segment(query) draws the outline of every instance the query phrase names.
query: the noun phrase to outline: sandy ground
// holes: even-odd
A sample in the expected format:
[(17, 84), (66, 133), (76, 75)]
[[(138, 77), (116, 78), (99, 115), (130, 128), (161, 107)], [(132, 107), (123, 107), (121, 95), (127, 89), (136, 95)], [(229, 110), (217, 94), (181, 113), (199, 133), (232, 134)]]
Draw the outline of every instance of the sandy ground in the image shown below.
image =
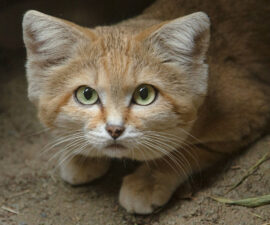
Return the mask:
[(139, 216), (127, 214), (118, 204), (118, 193), (123, 175), (134, 169), (134, 163), (115, 161), (112, 168), (106, 176), (88, 185), (74, 188), (63, 182), (60, 178), (54, 160), (49, 161), (50, 155), (41, 153), (43, 147), (52, 140), (49, 134), (42, 132), (42, 128), (36, 117), (36, 111), (26, 98), (26, 82), (23, 65), (24, 55), (9, 56), (14, 57), (11, 65), (2, 65), (0, 69), (0, 225), (116, 225), (166, 225), (220, 224), (235, 225), (255, 225), (270, 224), (270, 205), (251, 209), (237, 206), (229, 206), (213, 201), (209, 196), (223, 196), (235, 199), (270, 194), (270, 161), (263, 163), (258, 170), (237, 188), (228, 194), (224, 194), (231, 185), (239, 180), (248, 168), (257, 162), (265, 153), (270, 151), (270, 136), (267, 136), (250, 148), (232, 160), (221, 163), (208, 171), (195, 176), (186, 184), (179, 188), (168, 205), (159, 211), (149, 216)]

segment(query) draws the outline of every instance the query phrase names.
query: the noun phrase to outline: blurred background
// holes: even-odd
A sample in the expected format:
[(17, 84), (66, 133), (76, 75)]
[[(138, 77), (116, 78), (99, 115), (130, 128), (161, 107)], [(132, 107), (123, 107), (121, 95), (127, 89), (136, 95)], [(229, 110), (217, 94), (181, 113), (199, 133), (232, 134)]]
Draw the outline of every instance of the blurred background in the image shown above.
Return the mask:
[(154, 0), (76, 0), (78, 1), (72, 0), (46, 0), (48, 1), (40, 0), (0, 0), (0, 48), (16, 49), (22, 47), (21, 28), (21, 23), (23, 15), (28, 9), (34, 9), (50, 15), (70, 20), (83, 26), (87, 26), (92, 27), (98, 25), (109, 25), (129, 17), (131, 17), (139, 13)]
[(75, 0), (45, 0), (0, 0), (0, 78), (0, 82), (5, 73), (18, 64), (18, 60), (24, 59), (24, 54), (21, 25), (23, 14), (30, 9), (34, 9), (50, 15), (69, 20), (83, 26), (93, 27), (97, 25), (109, 25), (140, 13), (145, 8), (153, 2), (153, 0)]

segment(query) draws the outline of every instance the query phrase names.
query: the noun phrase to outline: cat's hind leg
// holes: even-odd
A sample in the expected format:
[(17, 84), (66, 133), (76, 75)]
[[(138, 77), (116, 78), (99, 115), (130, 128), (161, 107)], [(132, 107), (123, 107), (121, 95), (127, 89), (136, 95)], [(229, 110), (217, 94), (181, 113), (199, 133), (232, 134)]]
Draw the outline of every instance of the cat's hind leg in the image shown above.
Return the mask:
[(110, 160), (103, 158), (91, 158), (79, 155), (77, 155), (71, 159), (64, 162), (60, 165), (60, 176), (61, 176), (63, 180), (72, 185), (79, 185), (88, 183), (102, 176), (108, 171), (110, 164)]

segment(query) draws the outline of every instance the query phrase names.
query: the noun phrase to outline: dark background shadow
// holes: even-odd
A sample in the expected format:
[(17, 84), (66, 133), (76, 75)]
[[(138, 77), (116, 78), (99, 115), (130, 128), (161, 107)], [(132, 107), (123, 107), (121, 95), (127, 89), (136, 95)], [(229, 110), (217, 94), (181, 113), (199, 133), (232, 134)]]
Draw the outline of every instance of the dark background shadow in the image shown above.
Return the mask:
[(0, 83), (5, 81), (4, 77), (7, 77), (6, 73), (15, 67), (20, 65), (23, 70), (23, 66), (25, 58), (24, 48), (22, 38), (22, 31), (21, 26), (23, 15), (27, 10), (34, 9), (53, 16), (69, 20), (83, 26), (92, 27), (99, 25), (109, 25), (120, 21), (126, 18), (134, 16), (142, 12), (142, 10), (152, 3), (153, 0), (148, 1), (142, 0), (128, 0), (130, 1), (122, 0), (72, 0), (46, 0), (48, 1), (40, 0), (1, 0), (0, 3)]
[(21, 28), (21, 23), (23, 15), (28, 9), (34, 9), (50, 15), (73, 21), (79, 25), (91, 27), (98, 25), (109, 25), (125, 19), (125, 18), (134, 16), (138, 14), (145, 8), (153, 2), (153, 0), (149, 1), (139, 0), (132, 0), (127, 1), (123, 0), (80, 0), (76, 1), (66, 0), (46, 0), (48, 1), (40, 0), (0, 0), (0, 47), (3, 48), (14, 49), (22, 47)]

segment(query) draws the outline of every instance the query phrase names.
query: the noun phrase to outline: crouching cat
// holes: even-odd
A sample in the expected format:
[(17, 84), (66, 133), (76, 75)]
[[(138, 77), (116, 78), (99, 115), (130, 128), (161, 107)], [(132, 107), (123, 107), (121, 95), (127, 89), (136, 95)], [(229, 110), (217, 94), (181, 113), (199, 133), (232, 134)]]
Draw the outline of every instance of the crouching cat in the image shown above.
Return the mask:
[(73, 185), (87, 183), (103, 175), (109, 170), (111, 158), (126, 158), (142, 161), (136, 171), (124, 178), (119, 197), (120, 203), (129, 213), (147, 214), (167, 203), (178, 186), (192, 174), (208, 166), (228, 154), (245, 147), (263, 135), (269, 126), (270, 108), (270, 28), (269, 8), (247, 1), (206, 1), (158, 0), (140, 15), (115, 25), (87, 28), (35, 11), (28, 11), (23, 17), (23, 37), (27, 52), (27, 74), (29, 99), (37, 106), (39, 118), (44, 125), (62, 137), (60, 143), (67, 145), (59, 152), (61, 164), (60, 172), (63, 179)]

